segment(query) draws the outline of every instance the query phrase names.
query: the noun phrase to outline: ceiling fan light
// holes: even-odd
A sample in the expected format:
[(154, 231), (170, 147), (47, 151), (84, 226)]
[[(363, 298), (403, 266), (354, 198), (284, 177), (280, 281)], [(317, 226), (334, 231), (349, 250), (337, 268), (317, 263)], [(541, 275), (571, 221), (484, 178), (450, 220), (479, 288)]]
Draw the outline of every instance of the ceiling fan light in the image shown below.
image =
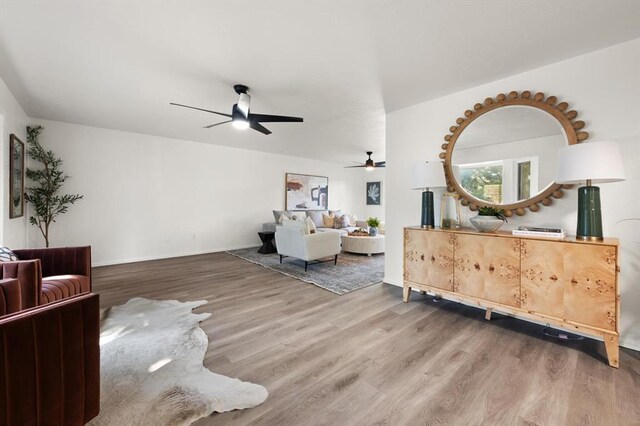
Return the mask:
[(232, 125), (237, 129), (244, 130), (248, 128), (249, 128), (249, 123), (247, 120), (237, 119), (232, 121)]
[(376, 167), (372, 165), (367, 165), (366, 167), (365, 165), (365, 169), (369, 171), (373, 170)]

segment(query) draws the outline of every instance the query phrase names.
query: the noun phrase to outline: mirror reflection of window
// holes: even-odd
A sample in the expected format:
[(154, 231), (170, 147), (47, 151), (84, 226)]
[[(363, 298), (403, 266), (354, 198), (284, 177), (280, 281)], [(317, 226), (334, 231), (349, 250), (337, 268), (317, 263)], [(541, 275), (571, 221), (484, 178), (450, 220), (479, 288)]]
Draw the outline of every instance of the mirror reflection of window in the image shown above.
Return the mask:
[(464, 191), (475, 198), (494, 204), (511, 204), (534, 197), (554, 182), (558, 149), (566, 145), (566, 136), (560, 124), (554, 117), (544, 111), (529, 106), (507, 106), (490, 111), (479, 117), (467, 126), (455, 142), (451, 160), (455, 178)]
[(488, 162), (480, 164), (467, 164), (459, 165), (460, 180), (463, 187), (472, 195), (478, 199), (500, 204), (502, 203), (503, 169), (502, 162)]
[(531, 182), (530, 178), (531, 174), (531, 164), (530, 160), (525, 162), (518, 163), (518, 200), (524, 200), (530, 198), (531, 194)]

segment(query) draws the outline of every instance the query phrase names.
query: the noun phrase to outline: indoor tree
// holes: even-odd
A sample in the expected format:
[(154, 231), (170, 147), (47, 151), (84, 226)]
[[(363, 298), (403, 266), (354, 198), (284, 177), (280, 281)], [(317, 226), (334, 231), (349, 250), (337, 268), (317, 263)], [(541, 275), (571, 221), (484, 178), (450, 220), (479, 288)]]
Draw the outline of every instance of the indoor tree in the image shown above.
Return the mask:
[(44, 127), (39, 126), (27, 127), (27, 139), (28, 145), (27, 154), (29, 158), (40, 164), (39, 168), (26, 168), (26, 176), (31, 185), (26, 188), (25, 197), (26, 202), (31, 204), (33, 213), (28, 220), (31, 224), (38, 227), (45, 241), (47, 247), (49, 247), (49, 230), (51, 223), (55, 222), (58, 215), (66, 213), (70, 205), (84, 197), (78, 194), (60, 194), (61, 187), (69, 177), (61, 170), (62, 160), (50, 150), (45, 150), (40, 144), (38, 139)]

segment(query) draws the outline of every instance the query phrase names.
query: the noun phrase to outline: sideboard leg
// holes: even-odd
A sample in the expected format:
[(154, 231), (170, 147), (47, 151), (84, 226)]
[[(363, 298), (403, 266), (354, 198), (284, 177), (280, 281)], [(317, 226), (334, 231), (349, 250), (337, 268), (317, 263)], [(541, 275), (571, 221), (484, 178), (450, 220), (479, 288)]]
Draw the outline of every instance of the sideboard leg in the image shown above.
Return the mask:
[(604, 340), (608, 361), (610, 366), (615, 368), (619, 368), (619, 337), (612, 335), (605, 335)]
[(485, 319), (490, 322), (492, 313), (492, 308), (490, 307), (486, 309)]
[(409, 301), (411, 292), (411, 287), (404, 285), (403, 288), (403, 302), (407, 303)]

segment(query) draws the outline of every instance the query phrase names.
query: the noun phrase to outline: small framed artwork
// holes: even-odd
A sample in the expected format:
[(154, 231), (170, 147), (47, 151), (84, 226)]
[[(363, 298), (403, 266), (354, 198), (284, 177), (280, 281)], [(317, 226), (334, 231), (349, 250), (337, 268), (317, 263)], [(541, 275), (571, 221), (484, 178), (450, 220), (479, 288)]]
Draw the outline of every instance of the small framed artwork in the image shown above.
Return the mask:
[(16, 218), (24, 216), (24, 175), (25, 153), (24, 144), (18, 137), (11, 133), (10, 138), (10, 206), (9, 210), (10, 218)]
[(381, 189), (381, 182), (380, 181), (376, 182), (366, 182), (366, 205), (381, 205), (382, 190)]
[(289, 173), (286, 173), (285, 182), (285, 210), (328, 210), (328, 177)]

